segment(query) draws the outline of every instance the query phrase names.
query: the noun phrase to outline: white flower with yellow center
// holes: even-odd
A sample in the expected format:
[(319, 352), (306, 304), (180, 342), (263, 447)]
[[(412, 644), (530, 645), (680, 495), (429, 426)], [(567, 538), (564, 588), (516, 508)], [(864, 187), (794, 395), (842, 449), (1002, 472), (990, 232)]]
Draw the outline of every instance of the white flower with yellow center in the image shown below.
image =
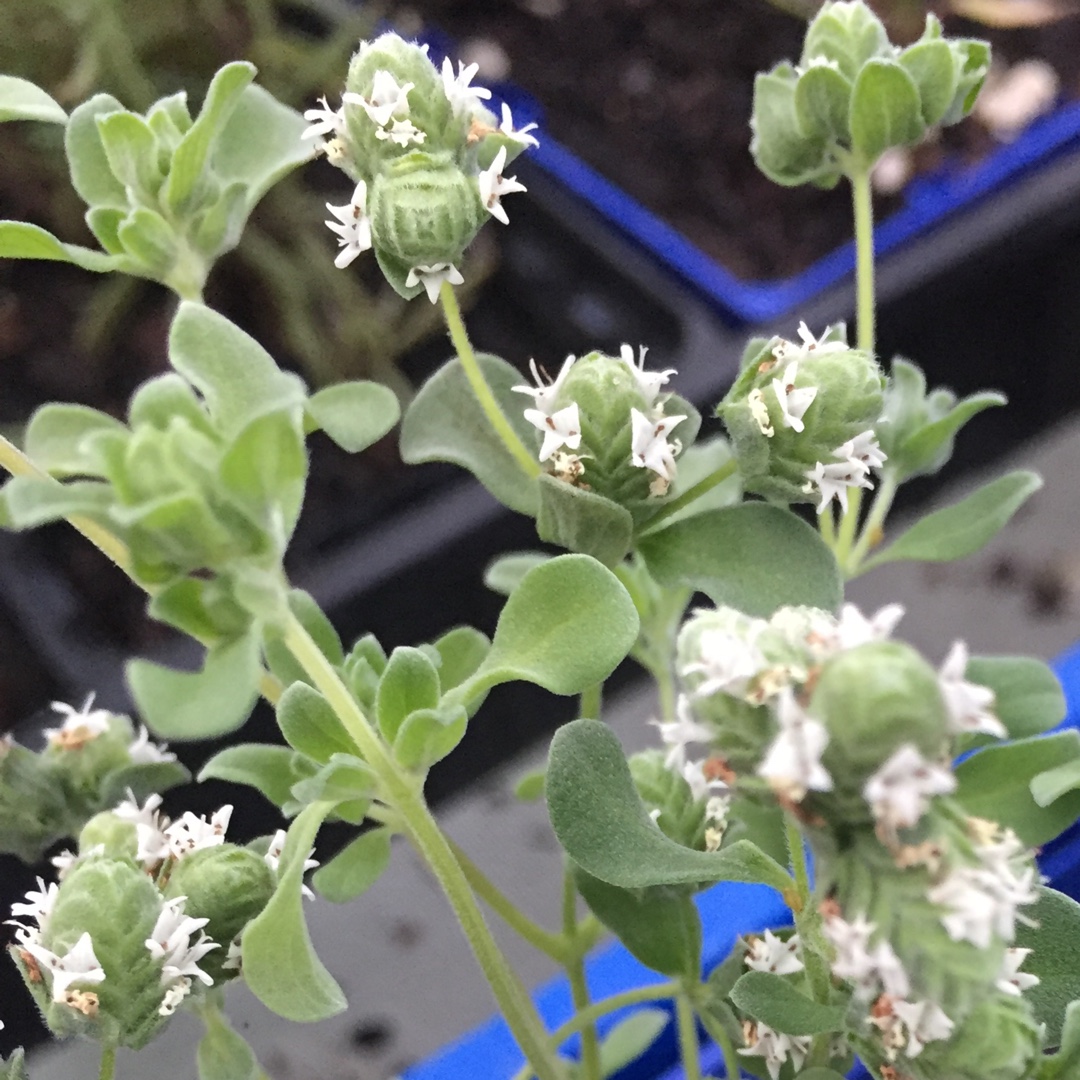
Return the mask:
[(454, 285), (464, 284), (464, 278), (453, 264), (445, 262), (429, 265), (419, 265), (410, 269), (406, 278), (406, 287), (413, 287), (419, 284), (423, 285), (431, 303), (437, 303), (440, 289), (444, 281)]

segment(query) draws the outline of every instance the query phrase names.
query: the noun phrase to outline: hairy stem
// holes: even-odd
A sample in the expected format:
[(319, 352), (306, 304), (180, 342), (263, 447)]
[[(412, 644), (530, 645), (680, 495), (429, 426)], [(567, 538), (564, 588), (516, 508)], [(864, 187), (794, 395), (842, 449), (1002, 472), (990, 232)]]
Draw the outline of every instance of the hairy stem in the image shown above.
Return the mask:
[(103, 1044), (102, 1048), (99, 1072), (99, 1080), (113, 1080), (115, 1074), (116, 1058), (116, 1046), (109, 1044)]
[(495, 398), (482, 371), (466, 331), (458, 302), (452, 287), (447, 281), (441, 286), (440, 297), (452, 342), (473, 392), (492, 427), (508, 451), (519, 464), (527, 477), (532, 478), (540, 474), (541, 468), (535, 457), (525, 446), (511, 425)]
[(724, 1064), (725, 1077), (735, 1080), (741, 1076), (739, 1065), (739, 1059), (736, 1048), (727, 1030), (720, 1021), (705, 1010), (700, 1010), (698, 1015), (708, 1035), (720, 1048)]
[(702, 1080), (700, 1053), (695, 1013), (690, 999), (686, 992), (680, 990), (676, 997), (676, 1015), (681, 1062), (686, 1080)]
[(852, 186), (856, 258), (857, 348), (872, 354), (875, 349), (875, 305), (874, 248), (872, 193), (869, 169), (859, 168), (849, 173)]
[(579, 714), (580, 718), (600, 719), (602, 705), (603, 681), (600, 681), (582, 692), (579, 701)]
[[(612, 1012), (635, 1005), (657, 1000), (672, 999), (680, 992), (679, 983), (671, 981), (648, 986), (640, 987), (613, 995), (592, 1004), (579, 1012), (555, 1031), (550, 1037), (552, 1045), (557, 1047), (572, 1035), (582, 1030), (583, 1027)], [(536, 1074), (530, 1065), (526, 1065), (514, 1076), (513, 1080), (528, 1080)]]
[(491, 934), (460, 863), (424, 801), (420, 781), (399, 768), (336, 671), (298, 620), (290, 615), (284, 638), (285, 644), (327, 700), (380, 781), (386, 801), (398, 811), (408, 837), (429, 866), (446, 895), (510, 1029), (540, 1080), (563, 1080), (564, 1075), (534, 1005)]
[(871, 547), (880, 542), (884, 523), (897, 492), (898, 484), (894, 474), (887, 471), (882, 478), (860, 536), (851, 551), (844, 567), (847, 577), (851, 578), (857, 575)]
[[(600, 1045), (594, 1021), (581, 1028), (581, 1047), (580, 1080), (601, 1080)], [(589, 1006), (590, 998), (585, 969), (585, 952), (576, 948), (571, 960), (566, 966), (575, 1011), (579, 1014)], [(563, 916), (563, 933), (573, 946), (577, 944), (577, 890), (569, 864), (564, 869)]]

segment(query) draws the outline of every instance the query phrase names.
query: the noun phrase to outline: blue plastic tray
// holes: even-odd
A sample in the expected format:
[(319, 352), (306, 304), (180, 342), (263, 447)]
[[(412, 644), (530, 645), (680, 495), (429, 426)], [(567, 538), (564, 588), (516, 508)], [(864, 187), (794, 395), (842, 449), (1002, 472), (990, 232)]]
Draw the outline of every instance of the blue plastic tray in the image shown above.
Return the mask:
[[(854, 243), (845, 244), (794, 277), (768, 281), (748, 281), (737, 278), (682, 235), (541, 130), (540, 146), (530, 151), (528, 158), (615, 227), (650, 253), (663, 267), (718, 308), (731, 321), (738, 324), (769, 323), (789, 313), (829, 287), (847, 278), (854, 270)], [(955, 160), (911, 182), (904, 192), (905, 205), (878, 224), (875, 233), (876, 252), (881, 255), (926, 232), (1046, 164), (1080, 144), (1080, 102), (1073, 102), (1033, 122), (1015, 141), (1002, 145), (977, 164), (966, 166)], [(516, 123), (538, 119), (539, 109), (515, 88), (501, 87), (500, 94), (512, 105)]]
[[(722, 883), (705, 892), (697, 899), (703, 922), (703, 968), (708, 971), (730, 953), (737, 936), (790, 922), (789, 911), (769, 887)], [(496, 1018), (403, 1073), (402, 1080), (510, 1080), (524, 1061), (502, 1019)], [(593, 998), (599, 999), (634, 987), (662, 981), (662, 977), (644, 967), (616, 943), (597, 952), (588, 962), (588, 980)], [(1054, 887), (1080, 900), (1080, 821), (1043, 848), (1038, 863)], [(673, 1025), (668, 1029), (645, 1055), (619, 1074), (619, 1080), (685, 1080), (679, 1065)], [(1067, 699), (1067, 716), (1061, 727), (1080, 727), (1080, 644), (1053, 662)], [(546, 1024), (555, 1029), (573, 1013), (568, 982), (558, 977), (538, 989), (534, 999)], [(716, 1076), (723, 1072), (716, 1046), (705, 1045), (702, 1055), (702, 1067)], [(627, 1013), (608, 1015), (598, 1026), (603, 1033)], [(869, 1077), (863, 1070), (851, 1077)], [(655, 1003), (649, 1007), (664, 1007), (664, 1003)]]

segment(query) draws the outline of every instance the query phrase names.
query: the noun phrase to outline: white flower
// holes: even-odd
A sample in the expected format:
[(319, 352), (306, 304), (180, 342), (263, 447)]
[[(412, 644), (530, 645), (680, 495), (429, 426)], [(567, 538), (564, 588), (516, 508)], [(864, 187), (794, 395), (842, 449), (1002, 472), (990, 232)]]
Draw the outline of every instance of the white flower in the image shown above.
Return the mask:
[(880, 468), (887, 459), (887, 455), (882, 451), (874, 430), (866, 430), (843, 444), (834, 451), (834, 456), (847, 461), (853, 465), (862, 465), (866, 471), (872, 468)]
[(191, 981), (187, 978), (182, 978), (167, 988), (165, 995), (158, 1011), (159, 1015), (165, 1017), (173, 1015), (190, 991)]
[[(58, 873), (58, 877), (62, 880), (67, 872), (75, 865), (79, 862), (82, 856), (73, 852), (69, 849), (64, 849), (57, 855), (50, 858), (50, 862)], [(101, 848), (103, 853), (103, 845), (99, 845)]]
[(688, 417), (684, 415), (664, 417), (658, 420), (650, 419), (635, 408), (631, 408), (632, 434), (631, 461), (634, 466), (649, 469), (668, 482), (673, 481), (676, 475), (675, 455), (678, 449), (677, 440), (673, 443), (667, 442), (667, 433)]
[(798, 370), (798, 361), (792, 361), (786, 368), (781, 379), (773, 379), (771, 385), (780, 407), (785, 426), (801, 433), (804, 429), (803, 415), (816, 398), (819, 389), (815, 386), (796, 388), (795, 384)]
[(375, 133), (377, 138), (384, 141), (391, 141), (400, 146), (404, 147), (413, 142), (421, 144), (426, 140), (426, 133), (417, 128), (409, 118), (398, 119), (394, 118), (390, 126), (377, 128)]
[(830, 501), (835, 497), (845, 513), (848, 508), (848, 488), (855, 487), (872, 489), (873, 485), (867, 476), (867, 470), (861, 463), (846, 460), (828, 464), (818, 461), (813, 469), (804, 473), (808, 481), (803, 487), (803, 492), (812, 493), (816, 487), (822, 498), (818, 506), (818, 513), (824, 512)]
[(824, 925), (824, 932), (837, 952), (831, 967), (832, 972), (839, 978), (851, 981), (866, 994), (874, 995), (879, 985), (891, 997), (905, 997), (910, 990), (909, 980), (901, 962), (887, 940), (882, 940), (872, 949), (869, 944), (877, 925), (868, 921), (864, 915), (859, 915), (850, 923), (840, 917), (829, 918)]
[(339, 238), (339, 245), (342, 249), (335, 259), (335, 265), (339, 268), (345, 268), (358, 256), (372, 247), (371, 224), (366, 212), (366, 183), (361, 179), (357, 184), (349, 204), (337, 206), (326, 203), (327, 208), (337, 220), (324, 222)]
[(697, 802), (714, 797), (720, 797), (729, 790), (727, 783), (720, 779), (707, 776), (704, 770), (704, 762), (685, 762), (681, 768), (681, 775), (689, 786), (693, 800)]
[(226, 958), (222, 964), (222, 968), (228, 970), (241, 970), (242, 966), (242, 945), (241, 938), (237, 936), (229, 945)]
[(179, 858), (193, 851), (220, 845), (225, 842), (225, 835), (233, 808), (227, 804), (213, 814), (209, 822), (203, 817), (198, 817), (191, 812), (185, 812), (181, 819), (168, 826), (165, 831), (170, 853), (175, 857)]
[(625, 343), (620, 346), (620, 358), (628, 367), (635, 378), (639, 390), (645, 399), (647, 405), (651, 408), (655, 402), (660, 392), (660, 388), (668, 382), (670, 376), (677, 373), (675, 369), (668, 369), (658, 372), (653, 371), (647, 372), (643, 369), (647, 350), (646, 346), (639, 346), (638, 360), (635, 365), (633, 349), (629, 344)]
[(951, 794), (956, 788), (956, 779), (947, 767), (926, 761), (914, 744), (902, 744), (867, 781), (863, 789), (863, 796), (870, 805), (876, 819), (890, 831), (914, 826), (924, 814), (931, 796)]
[(750, 411), (762, 434), (771, 439), (775, 434), (775, 429), (772, 424), (767, 405), (765, 403), (762, 391), (754, 388), (748, 395), (747, 402)]
[(525, 409), (524, 417), (544, 434), (544, 439), (539, 455), (539, 461), (543, 463), (564, 445), (575, 451), (580, 446), (581, 438), (579, 408), (576, 402), (550, 415), (539, 409)]
[(535, 123), (526, 124), (523, 128), (515, 130), (510, 107), (504, 102), (501, 106), (501, 122), (498, 129), (503, 135), (529, 146), (538, 146), (538, 140), (528, 133), (539, 126)]
[(11, 914), (33, 920), (34, 925), (28, 925), (15, 919), (6, 920), (6, 924), (16, 927), (15, 935), (20, 944), (24, 947), (30, 943), (39, 943), (56, 900), (59, 886), (55, 883), (50, 883), (47, 887), (42, 878), (38, 877), (37, 882), (40, 889), (27, 891), (25, 902), (17, 902), (11, 905)]
[(803, 964), (799, 956), (799, 938), (797, 934), (785, 941), (766, 929), (762, 937), (754, 936), (745, 957), (746, 966), (757, 971), (774, 973), (780, 975), (792, 974), (803, 970)]
[(454, 265), (450, 263), (439, 263), (431, 265), (420, 265), (410, 269), (406, 278), (406, 286), (411, 287), (422, 283), (432, 304), (436, 303), (442, 283), (446, 281), (453, 285), (459, 285), (464, 283), (464, 278)]
[(864, 644), (888, 639), (905, 612), (904, 606), (897, 604), (890, 604), (878, 610), (874, 615), (867, 619), (854, 604), (845, 603), (842, 608), (836, 631), (839, 648), (843, 650), (854, 648)]
[(801, 321), (798, 328), (798, 333), (801, 343), (797, 344), (781, 338), (771, 351), (778, 362), (793, 361), (797, 362), (802, 360), (832, 352), (848, 351), (848, 345), (842, 341), (820, 341), (812, 335), (805, 322)]
[(693, 692), (693, 698), (700, 699), (721, 692), (734, 696), (743, 696), (749, 683), (767, 663), (755, 641), (766, 625), (763, 620), (751, 620), (745, 633), (738, 634), (715, 628), (702, 631), (698, 643), (698, 660), (683, 667), (680, 674), (684, 676), (699, 673), (705, 678)]
[(36, 942), (28, 942), (23, 946), (38, 962), (45, 969), (51, 973), (52, 983), (52, 1001), (64, 1003), (69, 986), (75, 985), (98, 984), (104, 981), (105, 973), (97, 960), (89, 933), (83, 933), (74, 946), (62, 958)]
[(1003, 739), (1008, 733), (1004, 725), (992, 711), (995, 703), (995, 695), (992, 689), (966, 681), (964, 677), (968, 663), (968, 652), (965, 642), (957, 640), (954, 644), (939, 672), (939, 683), (949, 716), (950, 730), (954, 733), (985, 733)]
[(1040, 980), (1036, 975), (1018, 971), (1032, 950), (1027, 948), (1007, 948), (1005, 952), (1003, 966), (995, 985), (1001, 992), (1014, 996), (1021, 996), (1023, 991), (1039, 984)]
[(169, 752), (167, 744), (157, 744), (150, 741), (148, 729), (144, 725), (140, 725), (137, 737), (128, 745), (128, 755), (132, 764), (149, 764), (167, 762), (175, 762), (177, 758), (175, 753)]
[(162, 802), (161, 796), (156, 794), (149, 795), (141, 809), (129, 789), (129, 798), (118, 805), (112, 812), (121, 819), (134, 825), (136, 830), (137, 846), (136, 858), (146, 869), (152, 869), (169, 855), (169, 838), (165, 832), (169, 821), (157, 811)]
[(795, 699), (793, 690), (786, 685), (779, 691), (777, 718), (780, 728), (756, 772), (768, 781), (775, 791), (794, 801), (801, 801), (809, 790), (828, 791), (833, 789), (832, 778), (819, 759), (829, 741), (828, 733), (821, 722), (808, 716)]
[(745, 1048), (738, 1049), (738, 1053), (748, 1056), (759, 1056), (764, 1058), (770, 1077), (774, 1080), (778, 1080), (782, 1066), (790, 1057), (794, 1064), (796, 1071), (800, 1068), (810, 1048), (811, 1036), (791, 1036), (775, 1032), (763, 1023), (749, 1024), (746, 1030), (746, 1041), (750, 1044)]
[(453, 64), (449, 57), (445, 57), (442, 64), (441, 73), (444, 90), (455, 116), (461, 116), (479, 107), (481, 99), (491, 99), (491, 91), (482, 87), (474, 87), (469, 84), (480, 68), (476, 62), (467, 66), (458, 61), (458, 75), (454, 75)]
[[(279, 871), (280, 860), (284, 850), (287, 835), (285, 829), (278, 829), (272, 838), (264, 858), (266, 863), (276, 875)], [(303, 870), (305, 871), (316, 868), (320, 865), (319, 861), (311, 857), (314, 853), (313, 847), (304, 863)], [(301, 885), (301, 892), (307, 899), (314, 899), (314, 894), (307, 885)]]
[(536, 409), (545, 415), (550, 416), (554, 411), (555, 403), (568, 374), (576, 359), (575, 355), (568, 355), (565, 360), (556, 379), (549, 384), (545, 384), (534, 359), (530, 359), (529, 364), (536, 386), (519, 385), (511, 388), (513, 392), (528, 394), (534, 398)]
[(528, 190), (515, 177), (503, 178), (502, 171), (505, 166), (507, 153), (506, 147), (502, 145), (488, 169), (480, 172), (477, 178), (481, 201), (490, 214), (506, 225), (510, 222), (500, 200), (503, 195)]
[(65, 717), (63, 724), (58, 728), (45, 730), (45, 734), (50, 744), (68, 749), (75, 749), (94, 739), (108, 731), (110, 714), (107, 710), (92, 710), (95, 694), (90, 692), (79, 711), (63, 702), (51, 702), (51, 708), (57, 713)]
[(342, 112), (330, 109), (326, 96), (318, 98), (322, 106), (306, 110), (303, 115), (305, 120), (310, 121), (310, 126), (301, 133), (301, 140), (329, 135), (338, 136), (343, 133), (344, 125)]
[(907, 1030), (908, 1042), (906, 1052), (907, 1058), (914, 1058), (920, 1054), (926, 1043), (948, 1039), (953, 1031), (954, 1023), (937, 1004), (930, 1001), (913, 1002), (903, 1001), (893, 1001), (892, 1006), (893, 1012), (903, 1023)]
[(676, 706), (677, 720), (670, 722), (651, 721), (658, 727), (663, 744), (670, 748), (665, 761), (665, 767), (669, 769), (681, 769), (686, 761), (686, 746), (690, 743), (709, 743), (715, 734), (711, 728), (695, 720), (690, 709), (689, 702), (685, 695), (680, 695)]
[(370, 98), (365, 98), (360, 94), (348, 92), (343, 95), (343, 102), (361, 106), (375, 125), (380, 128), (386, 127), (393, 117), (403, 118), (409, 115), (408, 94), (415, 84), (409, 83), (400, 86), (392, 73), (386, 70), (380, 70), (375, 73)]
[(163, 987), (170, 987), (193, 976), (208, 986), (214, 985), (212, 977), (198, 966), (198, 961), (209, 952), (220, 946), (203, 932), (193, 946), (190, 941), (192, 934), (201, 930), (209, 922), (209, 918), (190, 918), (183, 913), (187, 897), (181, 896), (164, 901), (150, 937), (143, 942), (154, 960), (163, 960), (160, 982)]

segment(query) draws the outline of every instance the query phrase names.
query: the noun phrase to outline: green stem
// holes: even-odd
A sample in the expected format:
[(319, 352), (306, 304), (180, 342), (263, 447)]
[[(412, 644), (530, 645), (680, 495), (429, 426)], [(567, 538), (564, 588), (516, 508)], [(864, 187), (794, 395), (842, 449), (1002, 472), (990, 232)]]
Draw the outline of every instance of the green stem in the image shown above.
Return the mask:
[(818, 513), (817, 517), (820, 534), (825, 542), (830, 548), (835, 550), (836, 540), (836, 529), (831, 500), (823, 510)]
[(101, 1059), (99, 1073), (99, 1080), (113, 1080), (115, 1074), (116, 1058), (116, 1046), (108, 1044), (102, 1044)]
[(708, 1035), (720, 1047), (725, 1069), (725, 1077), (729, 1080), (738, 1080), (741, 1074), (739, 1064), (739, 1059), (736, 1048), (727, 1030), (721, 1022), (715, 1018), (706, 1010), (700, 1010), (698, 1015)]
[[(600, 1045), (594, 1021), (584, 1026), (581, 1031), (580, 1080), (601, 1080)], [(585, 952), (576, 948), (572, 959), (566, 966), (574, 1009), (579, 1014), (589, 1006), (590, 998), (585, 969)], [(577, 916), (577, 888), (568, 862), (564, 869), (563, 914), (563, 933), (572, 944), (576, 944), (578, 923)]]
[(898, 483), (893, 473), (887, 471), (882, 478), (860, 536), (851, 551), (843, 568), (848, 578), (856, 576), (871, 547), (880, 542), (880, 535), (887, 515), (890, 510), (898, 488)]
[(376, 773), (387, 801), (396, 809), (414, 846), (425, 859), (449, 901), (510, 1030), (540, 1080), (563, 1080), (564, 1074), (530, 997), (496, 944), (460, 864), (425, 803), (420, 782), (399, 768), (330, 662), (296, 618), (290, 615), (285, 628), (284, 643), (344, 724), (363, 757)]
[(849, 173), (852, 186), (856, 255), (857, 348), (872, 354), (875, 349), (875, 304), (873, 219), (872, 192), (869, 169), (855, 168)]
[(500, 407), (482, 371), (466, 331), (460, 309), (452, 287), (447, 281), (441, 286), (440, 297), (451, 339), (466, 376), (479, 404), (504, 445), (530, 479), (539, 475), (542, 471), (536, 457), (526, 448)]
[(572, 961), (572, 954), (565, 935), (551, 933), (536, 923), (521, 911), (487, 876), (475, 863), (467, 853), (452, 840), (446, 838), (472, 889), (505, 923), (531, 945), (564, 967)]
[[(657, 1000), (674, 998), (680, 991), (679, 983), (670, 981), (621, 992), (596, 1002), (579, 1012), (568, 1021), (555, 1030), (550, 1037), (551, 1044), (557, 1048), (569, 1037), (595, 1021), (612, 1012), (635, 1005)], [(535, 1074), (530, 1065), (526, 1065), (514, 1076), (513, 1080), (530, 1080)]]
[(786, 837), (794, 875), (797, 904), (792, 906), (796, 927), (799, 933), (804, 963), (812, 994), (816, 1002), (827, 1004), (830, 997), (831, 979), (829, 969), (821, 950), (820, 916), (813, 903), (807, 863), (802, 833), (790, 816), (785, 818)]
[(847, 508), (842, 515), (834, 549), (837, 560), (841, 568), (845, 567), (854, 543), (861, 509), (863, 488), (859, 487), (854, 487), (849, 490)]
[(676, 1014), (681, 1061), (686, 1080), (702, 1080), (700, 1061), (700, 1051), (694, 1010), (690, 998), (685, 992), (680, 990), (676, 997)]
[(738, 461), (732, 458), (713, 472), (693, 485), (677, 497), (659, 509), (657, 513), (647, 520), (641, 536), (650, 533), (657, 525), (666, 520), (735, 474), (738, 469)]
[(603, 680), (581, 692), (579, 703), (579, 718), (600, 719), (602, 706)]

